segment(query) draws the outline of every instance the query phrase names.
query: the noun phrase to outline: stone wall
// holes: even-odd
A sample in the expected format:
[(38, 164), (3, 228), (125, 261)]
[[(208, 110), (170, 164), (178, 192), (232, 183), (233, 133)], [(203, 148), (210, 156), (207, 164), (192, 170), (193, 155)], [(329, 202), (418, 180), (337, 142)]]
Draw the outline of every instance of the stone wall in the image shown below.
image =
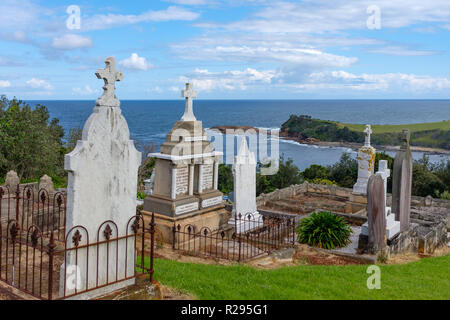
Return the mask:
[[(275, 201), (283, 199), (286, 199), (303, 194), (311, 194), (327, 196), (332, 196), (335, 198), (342, 198), (343, 201), (349, 201), (358, 204), (366, 204), (367, 200), (365, 196), (362, 196), (353, 194), (352, 189), (331, 185), (325, 185), (313, 184), (306, 182), (302, 183), (304, 184), (294, 185), (282, 189), (278, 189), (268, 194), (262, 194), (257, 197), (257, 206), (264, 206), (267, 201)], [(436, 199), (429, 196), (427, 197), (422, 197), (412, 196), (411, 201), (411, 207), (432, 207), (442, 209), (442, 211), (450, 211), (450, 201), (448, 200)], [(391, 201), (391, 194), (387, 194), (388, 205)]]

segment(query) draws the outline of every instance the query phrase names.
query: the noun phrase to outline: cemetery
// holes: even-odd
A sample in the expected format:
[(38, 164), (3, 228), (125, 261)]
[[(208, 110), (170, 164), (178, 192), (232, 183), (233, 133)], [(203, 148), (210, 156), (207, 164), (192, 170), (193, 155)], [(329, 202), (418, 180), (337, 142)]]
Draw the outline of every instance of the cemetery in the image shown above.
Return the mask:
[[(161, 286), (180, 286), (178, 274), (187, 268), (192, 278), (189, 284), (182, 283), (181, 287), (196, 294), (198, 298), (256, 298), (290, 299), (310, 297), (313, 282), (320, 287), (318, 298), (336, 298), (325, 293), (324, 284), (318, 284), (325, 276), (334, 279), (331, 286), (340, 290), (341, 297), (364, 298), (370, 295), (360, 288), (351, 293), (342, 292), (343, 282), (363, 283), (366, 264), (387, 264), (384, 269), (392, 272), (386, 279), (389, 287), (402, 286), (403, 268), (429, 268), (430, 273), (448, 263), (448, 231), (450, 227), (450, 201), (411, 196), (412, 162), (409, 130), (402, 131), (402, 143), (396, 155), (392, 173), (382, 159), (375, 173), (375, 149), (371, 144), (372, 127), (367, 124), (364, 131), (365, 141), (358, 151), (358, 180), (352, 189), (305, 182), (256, 197), (256, 157), (245, 135), (240, 136), (232, 167), (234, 191), (233, 201), (226, 201), (218, 188), (219, 166), (223, 159), (223, 152), (216, 151), (200, 120), (195, 117), (194, 99), (197, 95), (192, 83), (187, 83), (180, 96), (185, 99), (185, 114), (172, 127), (159, 151), (143, 156), (154, 158), (155, 164), (151, 177), (145, 183), (146, 196), (141, 207), (137, 206), (137, 178), (143, 155), (136, 148), (115, 92), (116, 82), (124, 80), (124, 75), (116, 69), (115, 59), (111, 57), (105, 60), (106, 67), (95, 72), (97, 78), (104, 81), (103, 94), (98, 98), (74, 150), (65, 155), (64, 167), (68, 174), (68, 187), (57, 189), (48, 175), (42, 176), (39, 183), (22, 183), (14, 170), (7, 173), (5, 184), (0, 187), (0, 281), (30, 299), (164, 299)], [(344, 225), (347, 235), (338, 245), (319, 243), (314, 245), (300, 235), (306, 222), (314, 223), (316, 216)], [(231, 296), (223, 296), (215, 290), (205, 291), (212, 282), (229, 289), (231, 276), (236, 281), (252, 281), (244, 291), (229, 290)], [(398, 266), (393, 263), (397, 258), (407, 254), (417, 257), (415, 264)], [(393, 180), (392, 194), (387, 194), (387, 180), (391, 176)], [(298, 287), (282, 290), (287, 283), (297, 283)], [(305, 264), (315, 266), (297, 273)], [(257, 285), (274, 290), (258, 290)], [(407, 297), (414, 297), (409, 291)]]

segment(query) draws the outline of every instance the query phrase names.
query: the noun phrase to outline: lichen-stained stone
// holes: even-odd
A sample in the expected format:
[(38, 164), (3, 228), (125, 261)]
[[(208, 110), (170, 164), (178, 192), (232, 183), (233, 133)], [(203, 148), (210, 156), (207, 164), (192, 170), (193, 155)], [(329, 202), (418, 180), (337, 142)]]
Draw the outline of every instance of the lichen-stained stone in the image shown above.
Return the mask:
[(368, 228), (369, 250), (375, 253), (383, 249), (386, 245), (386, 227), (385, 204), (385, 196), (384, 181), (380, 175), (372, 175), (369, 179), (367, 190), (368, 200)]
[(45, 190), (50, 194), (54, 192), (54, 185), (52, 179), (52, 178), (47, 175), (45, 175), (40, 178), (39, 188), (40, 190), (44, 189)]
[[(88, 239), (85, 229), (89, 235), (89, 242), (104, 241), (108, 235), (112, 238), (125, 235), (128, 221), (135, 215), (136, 209), (137, 179), (138, 169), (141, 162), (141, 153), (137, 151), (131, 139), (127, 123), (121, 112), (120, 105), (114, 94), (114, 82), (122, 78), (115, 69), (115, 60), (109, 57), (106, 61), (106, 68), (96, 72), (105, 80), (104, 95), (97, 101), (97, 105), (83, 128), (82, 140), (78, 141), (75, 149), (65, 156), (65, 168), (69, 173), (68, 180), (66, 229), (68, 233), (67, 248), (75, 245), (74, 237), (77, 230), (81, 236), (79, 245), (85, 245)], [(74, 251), (67, 254), (67, 272), (71, 265), (75, 265), (76, 258), (81, 278), (79, 291), (86, 289), (85, 279), (88, 275), (88, 288), (104, 285), (109, 273), (109, 281), (116, 278), (116, 252), (118, 252), (118, 279), (124, 278), (126, 270), (128, 277), (134, 274), (134, 263), (128, 263), (125, 271), (125, 259), (132, 262), (134, 258), (134, 239), (128, 239), (128, 244), (125, 248), (125, 238), (109, 245), (109, 261), (107, 261), (107, 246), (99, 245), (97, 257), (97, 247), (89, 247), (89, 262), (87, 267), (87, 254), (85, 249), (78, 250), (78, 257)], [(131, 280), (117, 284), (113, 288), (109, 286), (77, 298), (86, 298), (98, 294), (103, 294), (108, 291), (135, 282)], [(75, 292), (66, 284), (66, 295)], [(64, 289), (64, 277), (61, 276), (60, 290)], [(102, 223), (108, 220), (115, 222), (105, 224), (99, 229)], [(66, 265), (63, 265), (61, 271), (63, 276)], [(77, 228), (78, 224), (85, 228)]]
[(357, 158), (358, 162), (358, 177), (356, 182), (353, 188), (353, 192), (359, 194), (366, 194), (367, 189), (367, 185), (369, 177), (374, 174), (374, 170), (376, 151), (370, 144), (370, 136), (372, 132), (370, 125), (366, 125), (365, 134), (366, 132), (365, 144), (359, 150)]
[(402, 232), (408, 229), (410, 225), (411, 187), (412, 189), (412, 175), (413, 163), (410, 148), (410, 134), (409, 130), (403, 130), (403, 139), (402, 144), (394, 159), (392, 193), (392, 212), (395, 213), (396, 220), (400, 222), (400, 231)]
[(5, 186), (8, 187), (10, 195), (15, 193), (20, 182), (20, 180), (16, 172), (12, 170), (6, 174)]

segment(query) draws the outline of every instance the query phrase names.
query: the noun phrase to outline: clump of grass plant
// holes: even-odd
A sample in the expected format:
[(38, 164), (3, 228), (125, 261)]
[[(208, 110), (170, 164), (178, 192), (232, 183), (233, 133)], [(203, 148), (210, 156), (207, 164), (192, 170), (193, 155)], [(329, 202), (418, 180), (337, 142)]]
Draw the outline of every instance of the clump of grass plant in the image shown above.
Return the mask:
[(326, 211), (314, 213), (307, 217), (301, 220), (296, 230), (298, 237), (298, 241), (301, 243), (305, 243), (309, 245), (326, 249), (333, 249), (346, 246), (351, 241), (349, 240), (352, 230), (346, 221), (341, 217)]

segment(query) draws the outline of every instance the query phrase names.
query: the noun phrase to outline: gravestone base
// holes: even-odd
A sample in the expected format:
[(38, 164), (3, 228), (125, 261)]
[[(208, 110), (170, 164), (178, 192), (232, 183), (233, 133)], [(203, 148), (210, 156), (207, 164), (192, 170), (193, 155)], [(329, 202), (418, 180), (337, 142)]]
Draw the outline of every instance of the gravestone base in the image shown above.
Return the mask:
[(149, 195), (144, 201), (144, 210), (148, 212), (158, 212), (159, 214), (174, 218), (183, 215), (198, 211), (200, 208), (200, 206), (198, 198), (194, 196), (181, 197), (175, 200), (168, 198), (160, 196), (154, 195)]
[(216, 206), (222, 204), (223, 200), (223, 195), (220, 191), (216, 190), (211, 190), (213, 191), (207, 191), (197, 196), (199, 200), (200, 208), (201, 210)]
[[(199, 210), (195, 212), (176, 217), (172, 217), (156, 212), (154, 213), (156, 227), (160, 233), (164, 243), (172, 244), (173, 240), (173, 233), (172, 229), (174, 225), (181, 226), (181, 231), (183, 231), (185, 226), (189, 224), (194, 226), (197, 228), (196, 233), (203, 227), (207, 227), (213, 232), (222, 228), (227, 225), (229, 218), (229, 212), (225, 209), (223, 203), (203, 210)], [(142, 212), (146, 226), (150, 223), (152, 213), (144, 210)]]
[(135, 278), (123, 281), (103, 287), (90, 291), (83, 293), (64, 299), (65, 300), (87, 300), (99, 298), (105, 295), (115, 291), (123, 289), (127, 287), (135, 285)]
[(261, 214), (257, 211), (253, 213), (251, 218), (250, 221), (245, 221), (245, 215), (243, 215), (241, 220), (236, 221), (234, 213), (233, 216), (229, 221), (228, 224), (231, 226), (235, 227), (236, 231), (237, 234), (243, 233), (249, 230), (257, 228), (262, 226), (263, 223)]
[[(387, 216), (386, 223), (386, 237), (387, 239), (391, 239), (395, 236), (400, 232), (400, 223), (399, 221), (395, 221), (395, 214), (391, 213)], [(367, 222), (362, 225), (361, 230), (361, 234), (367, 236), (368, 236), (368, 222)], [(386, 210), (388, 209), (387, 207)]]

